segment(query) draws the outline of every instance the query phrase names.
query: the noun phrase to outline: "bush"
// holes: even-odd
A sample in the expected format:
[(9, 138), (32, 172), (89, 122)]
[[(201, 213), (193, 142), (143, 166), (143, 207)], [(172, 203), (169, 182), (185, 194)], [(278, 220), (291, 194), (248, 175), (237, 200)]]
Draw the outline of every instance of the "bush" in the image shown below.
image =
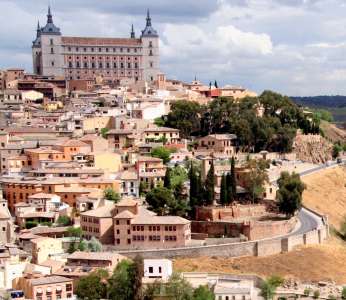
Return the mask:
[(30, 229), (35, 227), (38, 226), (38, 222), (36, 221), (26, 221), (25, 226), (26, 229)]
[(346, 299), (346, 287), (343, 287), (341, 297), (343, 298), (341, 299)]
[(304, 296), (308, 297), (310, 295), (311, 291), (311, 289), (310, 288), (306, 288), (305, 290), (304, 288)]
[(71, 225), (71, 219), (67, 216), (59, 216), (58, 220), (57, 221), (58, 225), (63, 226), (67, 226)]
[(320, 293), (319, 290), (315, 290), (313, 294), (313, 298), (316, 299), (318, 299), (320, 297)]

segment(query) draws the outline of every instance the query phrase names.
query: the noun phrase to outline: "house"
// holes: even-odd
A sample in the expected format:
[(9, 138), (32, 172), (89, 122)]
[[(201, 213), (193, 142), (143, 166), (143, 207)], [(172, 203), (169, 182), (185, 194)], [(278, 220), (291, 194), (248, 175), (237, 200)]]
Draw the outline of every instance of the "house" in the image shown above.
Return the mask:
[(172, 261), (168, 259), (144, 259), (143, 264), (144, 262), (144, 277), (149, 278), (161, 279), (165, 280), (169, 278), (172, 275), (173, 271)]
[(33, 275), (29, 274), (19, 279), (18, 283), (16, 284), (16, 288), (23, 291), (26, 299), (44, 300), (71, 299), (75, 299), (73, 292), (73, 281), (67, 277), (52, 275), (54, 276), (47, 276)]
[(32, 262), (38, 264), (39, 264), (45, 261), (55, 255), (61, 254), (64, 253), (61, 240), (47, 237), (41, 237), (31, 240), (32, 248)]
[(131, 198), (123, 198), (119, 203), (108, 205), (89, 211), (81, 213), (81, 218), (80, 222), (84, 237), (88, 239), (94, 236), (100, 240), (103, 244), (114, 244), (117, 249), (148, 249), (167, 248), (182, 247), (188, 245), (191, 239), (191, 228), (189, 220), (175, 216), (158, 216), (141, 205), (139, 200), (135, 200)]
[(235, 141), (237, 139), (236, 135), (232, 134), (212, 134), (207, 136), (199, 138), (196, 140), (195, 151), (204, 152), (211, 154), (212, 153), (224, 154), (230, 157), (235, 156), (236, 152)]

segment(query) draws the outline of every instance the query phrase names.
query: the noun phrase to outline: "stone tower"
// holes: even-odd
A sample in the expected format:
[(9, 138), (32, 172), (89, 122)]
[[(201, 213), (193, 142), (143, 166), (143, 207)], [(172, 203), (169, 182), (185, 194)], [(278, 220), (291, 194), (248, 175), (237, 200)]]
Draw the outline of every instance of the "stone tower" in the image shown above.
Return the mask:
[(44, 27), (40, 28), (39, 23), (37, 29), (36, 38), (33, 42), (32, 50), (33, 56), (33, 70), (35, 74), (44, 75), (48, 76), (53, 75), (64, 76), (63, 63), (63, 57), (60, 52), (62, 51), (61, 42), (61, 33), (59, 28), (54, 25), (53, 18), (50, 7), (48, 7), (47, 22)]
[(160, 72), (159, 67), (159, 36), (156, 30), (152, 26), (150, 14), (149, 10), (147, 11), (146, 26), (141, 34), (143, 57), (142, 56), (143, 79), (148, 82), (152, 83), (157, 80), (157, 76)]

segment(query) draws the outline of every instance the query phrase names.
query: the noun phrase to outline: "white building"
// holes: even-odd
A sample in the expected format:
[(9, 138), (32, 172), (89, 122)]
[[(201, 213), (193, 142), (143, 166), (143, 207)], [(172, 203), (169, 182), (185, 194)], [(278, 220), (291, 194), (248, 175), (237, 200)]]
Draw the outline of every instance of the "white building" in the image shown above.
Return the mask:
[(172, 263), (172, 261), (168, 259), (144, 259), (144, 277), (149, 278), (156, 278), (165, 280), (169, 278), (172, 274), (173, 270)]

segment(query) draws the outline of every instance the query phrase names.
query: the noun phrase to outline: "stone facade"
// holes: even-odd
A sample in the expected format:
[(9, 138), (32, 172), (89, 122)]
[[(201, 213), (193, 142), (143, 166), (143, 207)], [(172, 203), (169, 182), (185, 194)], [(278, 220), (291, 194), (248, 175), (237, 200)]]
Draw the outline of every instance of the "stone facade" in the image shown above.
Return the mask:
[(47, 23), (43, 28), (38, 24), (36, 36), (32, 46), (33, 64), (33, 69), (35, 74), (47, 76), (63, 76), (70, 80), (86, 80), (100, 76), (108, 80), (120, 83), (120, 80), (129, 80), (133, 82), (140, 81), (154, 82), (157, 78), (159, 73), (159, 37), (156, 31), (152, 26), (149, 11), (147, 12), (146, 25), (139, 38), (135, 38), (135, 33), (132, 26), (130, 38), (102, 38), (80, 37), (70, 37), (62, 36), (60, 29), (54, 25), (52, 15), (49, 8), (47, 18)]

